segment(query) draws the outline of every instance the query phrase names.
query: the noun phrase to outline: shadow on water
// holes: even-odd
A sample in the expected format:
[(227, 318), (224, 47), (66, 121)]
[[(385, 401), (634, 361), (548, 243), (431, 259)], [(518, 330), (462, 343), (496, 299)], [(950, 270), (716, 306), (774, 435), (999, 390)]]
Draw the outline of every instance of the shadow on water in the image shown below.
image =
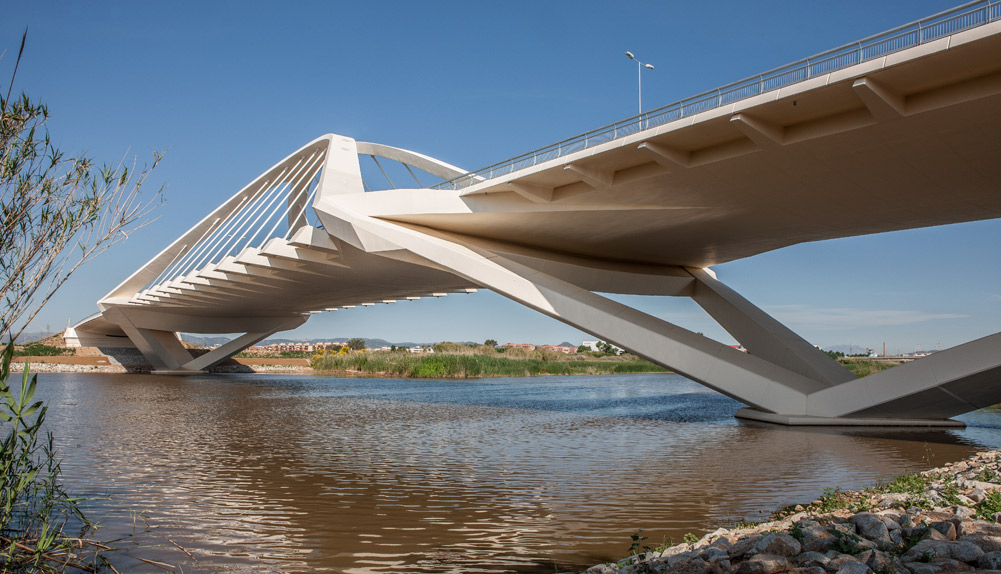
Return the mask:
[[(278, 375), (165, 377), (150, 376), (45, 374), (39, 378), (50, 407), (49, 425), (60, 442), (70, 489), (102, 498), (90, 502), (107, 538), (131, 535), (131, 510), (141, 510), (155, 528), (132, 537), (135, 543), (116, 559), (131, 572), (155, 572), (132, 555), (179, 565), (186, 571), (215, 572), (505, 572), (542, 573), (583, 567), (627, 555), (631, 535), (642, 527), (652, 546), (734, 520), (759, 519), (778, 506), (815, 499), (825, 487), (854, 488), (909, 471), (959, 459), (999, 443), (999, 413), (976, 414), (970, 428), (959, 431), (892, 431), (768, 428), (740, 424), (732, 417), (741, 404), (675, 375), (617, 375), (457, 381), (362, 379)], [(165, 541), (169, 537), (199, 558), (197, 564)]]

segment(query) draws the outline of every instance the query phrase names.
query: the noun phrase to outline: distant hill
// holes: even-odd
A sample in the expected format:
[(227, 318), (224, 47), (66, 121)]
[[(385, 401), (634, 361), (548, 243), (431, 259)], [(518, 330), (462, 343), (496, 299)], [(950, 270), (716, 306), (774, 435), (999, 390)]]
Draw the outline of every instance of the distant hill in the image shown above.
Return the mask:
[(229, 342), (231, 339), (227, 337), (217, 336), (219, 337), (203, 337), (187, 334), (182, 334), (181, 339), (185, 342), (201, 347), (210, 347), (219, 346)]
[(62, 331), (48, 332), (41, 331), (37, 332), (24, 332), (15, 340), (15, 344), (26, 344), (41, 340), (58, 333), (61, 335)]
[(853, 344), (854, 345), (844, 344), (836, 345), (823, 348), (824, 351), (840, 352), (847, 356), (853, 355), (864, 354), (867, 349), (867, 347), (863, 345)]

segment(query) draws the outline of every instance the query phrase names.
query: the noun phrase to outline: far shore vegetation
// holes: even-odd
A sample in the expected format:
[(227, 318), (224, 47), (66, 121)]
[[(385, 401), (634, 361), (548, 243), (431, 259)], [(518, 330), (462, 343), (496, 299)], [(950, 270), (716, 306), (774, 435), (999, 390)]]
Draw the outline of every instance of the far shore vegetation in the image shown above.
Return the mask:
[(342, 372), (372, 376), (383, 376), (417, 378), (449, 378), (514, 377), (548, 375), (611, 374), (670, 372), (665, 368), (632, 355), (580, 350), (576, 353), (567, 354), (547, 349), (498, 348), (492, 345), (473, 345), (445, 342), (433, 346), (434, 352), (415, 354), (404, 348), (397, 348), (387, 351), (352, 350), (347, 347), (316, 353), (310, 362), (317, 371)]

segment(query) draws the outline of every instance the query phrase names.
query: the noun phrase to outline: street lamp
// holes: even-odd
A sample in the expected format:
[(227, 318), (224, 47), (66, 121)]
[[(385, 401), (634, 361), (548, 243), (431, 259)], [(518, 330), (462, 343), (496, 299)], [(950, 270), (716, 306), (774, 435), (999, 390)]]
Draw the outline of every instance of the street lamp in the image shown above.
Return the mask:
[(643, 68), (653, 70), (654, 66), (650, 64), (644, 64), (637, 59), (632, 52), (626, 50), (625, 55), (631, 60), (636, 61), (638, 73), (638, 98), (639, 108), (638, 114), (642, 114), (642, 72)]

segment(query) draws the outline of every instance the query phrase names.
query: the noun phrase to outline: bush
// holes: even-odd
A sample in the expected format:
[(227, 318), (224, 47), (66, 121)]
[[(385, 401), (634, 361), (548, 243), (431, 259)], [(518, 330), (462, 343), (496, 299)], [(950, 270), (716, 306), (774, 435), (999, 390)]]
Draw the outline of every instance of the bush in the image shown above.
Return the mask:
[(14, 352), (14, 356), (55, 356), (74, 355), (74, 350), (72, 349), (35, 343), (30, 344), (19, 349), (15, 348)]
[(3, 431), (0, 447), (0, 534), (5, 540), (6, 551), (0, 554), (0, 563), (5, 571), (55, 572), (70, 567), (92, 570), (89, 566), (76, 563), (71, 558), (72, 543), (62, 532), (71, 519), (80, 520), (88, 530), (91, 525), (59, 483), (61, 468), (55, 456), (52, 433), (41, 434), (46, 412), (42, 401), (34, 401), (37, 378), (25, 367), (19, 389), (12, 389), (8, 385), (13, 348), (12, 343), (4, 350), (0, 364), (0, 425)]

